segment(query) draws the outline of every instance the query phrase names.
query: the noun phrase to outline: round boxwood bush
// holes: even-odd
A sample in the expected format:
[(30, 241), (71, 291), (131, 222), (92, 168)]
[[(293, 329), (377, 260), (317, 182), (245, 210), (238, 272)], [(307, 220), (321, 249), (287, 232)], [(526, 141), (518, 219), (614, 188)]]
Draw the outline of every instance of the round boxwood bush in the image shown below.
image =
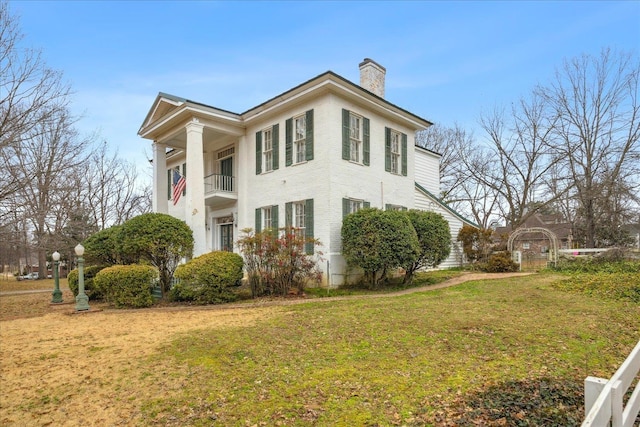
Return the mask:
[(232, 252), (220, 251), (214, 251), (195, 258), (177, 268), (174, 276), (180, 281), (171, 288), (171, 298), (178, 301), (190, 301), (201, 304), (213, 304), (234, 301), (237, 295), (232, 291), (233, 287), (239, 286), (243, 275), (243, 260), (241, 256)]
[(510, 254), (507, 252), (498, 252), (491, 254), (487, 262), (481, 264), (481, 270), (487, 272), (515, 272), (519, 270), (519, 264), (513, 261)]
[[(105, 268), (102, 266), (88, 266), (84, 268), (84, 282), (85, 294), (92, 300), (100, 300), (104, 299), (104, 295), (94, 286), (94, 279), (98, 272)], [(74, 269), (69, 272), (67, 276), (68, 281), (68, 285), (73, 294), (77, 296), (78, 292), (78, 269)]]
[(153, 304), (152, 289), (154, 281), (158, 278), (158, 273), (156, 269), (147, 265), (132, 264), (134, 265), (120, 265), (104, 268), (97, 274), (94, 280), (95, 287), (104, 295), (106, 301), (118, 308), (137, 308), (148, 307)]

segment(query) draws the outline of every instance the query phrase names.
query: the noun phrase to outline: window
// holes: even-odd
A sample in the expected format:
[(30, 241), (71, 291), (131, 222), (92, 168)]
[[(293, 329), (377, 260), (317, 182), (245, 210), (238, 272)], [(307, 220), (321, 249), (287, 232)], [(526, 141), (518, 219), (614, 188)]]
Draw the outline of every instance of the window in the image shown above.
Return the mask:
[(528, 242), (523, 242), (522, 247), (525, 250), (529, 250), (530, 248), (530, 243)]
[(343, 217), (349, 214), (354, 213), (364, 208), (370, 208), (370, 203), (361, 199), (343, 198)]
[(268, 172), (278, 169), (279, 159), (278, 153), (279, 145), (279, 125), (275, 123), (275, 125), (257, 132), (256, 135), (256, 174), (260, 174), (264, 172)]
[(285, 136), (286, 150), (285, 148), (286, 159), (285, 164), (288, 166), (305, 162), (313, 159), (313, 110), (309, 110), (303, 114), (286, 120), (285, 127), (286, 134)]
[(276, 234), (279, 226), (278, 223), (278, 208), (277, 204), (272, 206), (267, 206), (255, 209), (255, 228), (256, 232), (268, 229), (273, 229)]
[[(314, 235), (314, 203), (313, 199), (307, 199), (307, 200), (285, 203), (285, 225), (288, 227), (294, 227), (305, 239), (313, 239)], [(305, 243), (305, 252), (308, 254), (314, 254), (314, 242), (309, 243)]]
[(352, 112), (343, 109), (342, 115), (343, 127), (343, 135), (342, 158), (353, 162), (365, 165), (369, 165), (370, 159), (370, 146), (369, 129), (370, 123), (368, 119)]
[(272, 208), (270, 207), (265, 207), (267, 208), (262, 208), (262, 225), (263, 229), (271, 228), (272, 224)]
[(389, 128), (385, 128), (385, 171), (395, 174), (407, 176), (407, 135)]
[(401, 205), (387, 204), (385, 206), (385, 210), (390, 211), (394, 210), (395, 211), (406, 211), (407, 209), (407, 208)]
[(273, 154), (272, 133), (272, 129), (270, 128), (263, 131), (262, 137), (263, 143), (263, 153), (262, 151), (263, 158), (264, 172), (268, 172), (273, 170)]
[[(179, 172), (177, 173), (186, 178), (186, 163), (182, 163), (182, 173), (180, 174), (180, 167), (176, 166), (173, 168), (167, 170), (167, 199), (172, 201), (174, 194), (173, 196), (174, 186), (174, 174), (173, 170)], [(183, 197), (186, 193), (186, 184), (184, 184), (182, 192)]]
[(295, 118), (294, 119), (294, 136), (295, 158), (295, 163), (299, 163), (306, 160), (305, 151), (306, 129), (306, 116), (300, 116)]
[(361, 162), (362, 139), (361, 138), (362, 133), (361, 130), (362, 121), (361, 117), (355, 115), (350, 112), (350, 160), (359, 163)]
[(391, 133), (391, 146), (390, 148), (391, 172), (395, 174), (399, 174), (400, 152), (400, 133), (393, 131)]
[(305, 209), (305, 202), (297, 202), (293, 204), (294, 212), (294, 218), (293, 227), (297, 229), (300, 234), (304, 237), (305, 235), (306, 222)]

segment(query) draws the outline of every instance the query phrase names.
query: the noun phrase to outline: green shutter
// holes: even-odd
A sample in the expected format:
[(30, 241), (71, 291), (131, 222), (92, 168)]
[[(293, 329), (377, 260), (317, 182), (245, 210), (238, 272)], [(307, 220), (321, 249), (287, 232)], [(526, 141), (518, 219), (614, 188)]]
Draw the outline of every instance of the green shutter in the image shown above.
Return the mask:
[(272, 169), (276, 171), (279, 167), (279, 124), (275, 124), (272, 129), (272, 163), (273, 161)]
[(293, 134), (293, 119), (288, 119), (285, 123), (285, 166), (292, 166)]
[(370, 122), (368, 118), (363, 118), (363, 164), (369, 167), (370, 163)]
[(313, 135), (314, 137), (313, 128), (313, 110), (306, 111), (306, 124), (305, 147), (305, 159), (308, 161), (313, 160), (314, 154), (314, 146)]
[(390, 204), (385, 204), (385, 211), (388, 211), (392, 209), (392, 205)]
[(385, 128), (385, 171), (390, 172), (391, 170), (391, 129), (386, 127)]
[(288, 227), (292, 227), (293, 222), (292, 213), (292, 208), (293, 204), (292, 202), (288, 202), (286, 203), (285, 204), (285, 227), (290, 228)]
[(350, 160), (350, 114), (348, 110), (344, 109), (342, 111), (342, 159), (346, 160)]
[(343, 218), (347, 216), (350, 212), (349, 213), (349, 208), (350, 200), (347, 198), (343, 198), (342, 201), (342, 216)]
[(402, 136), (402, 146), (401, 150), (402, 150), (401, 154), (402, 162), (402, 175), (407, 177), (407, 135), (403, 133)]
[(258, 131), (260, 132), (256, 132), (256, 175), (257, 175), (261, 174), (262, 170), (262, 131)]
[(262, 223), (261, 216), (261, 208), (257, 208), (256, 210), (255, 208), (255, 232), (257, 233), (261, 231), (261, 221)]
[(170, 200), (172, 196), (172, 170), (170, 169), (168, 170), (167, 171), (167, 196), (168, 200)]
[[(314, 199), (307, 199), (305, 202), (305, 237), (310, 239), (314, 238)], [(314, 252), (314, 246), (313, 242), (309, 242), (305, 244), (305, 250), (307, 254), (312, 255)]]
[[(187, 176), (186, 167), (186, 163), (183, 163), (182, 168), (182, 175), (186, 181)], [(186, 190), (187, 186), (185, 184), (182, 194), (183, 196), (186, 194)]]
[(363, 201), (363, 208), (370, 208), (370, 202), (366, 201)]
[(272, 217), (272, 221), (271, 226), (274, 230), (274, 234), (278, 235), (279, 223), (279, 217), (278, 219), (279, 214), (278, 209), (278, 205), (273, 205), (271, 208)]

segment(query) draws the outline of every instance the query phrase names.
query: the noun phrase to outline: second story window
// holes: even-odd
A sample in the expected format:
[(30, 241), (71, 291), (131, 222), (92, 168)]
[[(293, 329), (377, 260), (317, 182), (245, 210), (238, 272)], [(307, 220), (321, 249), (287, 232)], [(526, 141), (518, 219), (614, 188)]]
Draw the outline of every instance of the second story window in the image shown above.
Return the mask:
[(300, 116), (295, 118), (294, 119), (294, 131), (295, 163), (299, 163), (306, 160), (305, 152), (306, 130), (306, 116)]
[(387, 127), (385, 129), (385, 171), (398, 175), (407, 176), (408, 153), (407, 150), (407, 135)]
[(263, 163), (264, 171), (267, 172), (273, 170), (273, 140), (272, 136), (273, 136), (271, 127), (268, 129), (263, 131)]
[(400, 133), (393, 131), (391, 133), (390, 162), (391, 160), (391, 172), (395, 174), (400, 174), (400, 162), (401, 150)]
[(350, 160), (359, 163), (361, 162), (362, 156), (361, 152), (362, 148), (362, 132), (361, 128), (362, 124), (362, 118), (358, 116), (351, 113), (350, 116)]
[(368, 166), (370, 162), (370, 143), (369, 130), (370, 124), (369, 119), (344, 109), (342, 111), (342, 123), (343, 127), (342, 140), (342, 159)]
[(291, 166), (313, 160), (314, 154), (314, 119), (313, 110), (308, 110), (303, 114), (295, 116), (286, 120), (285, 125), (285, 166)]
[(274, 124), (274, 125), (265, 129), (256, 132), (256, 143), (255, 147), (256, 159), (256, 175), (278, 169), (279, 158), (278, 154), (279, 144), (279, 124)]

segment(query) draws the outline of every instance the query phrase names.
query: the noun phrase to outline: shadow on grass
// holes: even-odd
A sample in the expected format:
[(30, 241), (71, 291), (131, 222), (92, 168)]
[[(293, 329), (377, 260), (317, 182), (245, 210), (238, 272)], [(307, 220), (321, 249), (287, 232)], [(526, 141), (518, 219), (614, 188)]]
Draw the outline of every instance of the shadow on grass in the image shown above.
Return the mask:
[(452, 403), (434, 413), (428, 422), (441, 426), (579, 426), (582, 422), (584, 415), (584, 399), (583, 384), (579, 381), (567, 379), (541, 378), (516, 381), (508, 381), (493, 385), (481, 391), (460, 396)]

